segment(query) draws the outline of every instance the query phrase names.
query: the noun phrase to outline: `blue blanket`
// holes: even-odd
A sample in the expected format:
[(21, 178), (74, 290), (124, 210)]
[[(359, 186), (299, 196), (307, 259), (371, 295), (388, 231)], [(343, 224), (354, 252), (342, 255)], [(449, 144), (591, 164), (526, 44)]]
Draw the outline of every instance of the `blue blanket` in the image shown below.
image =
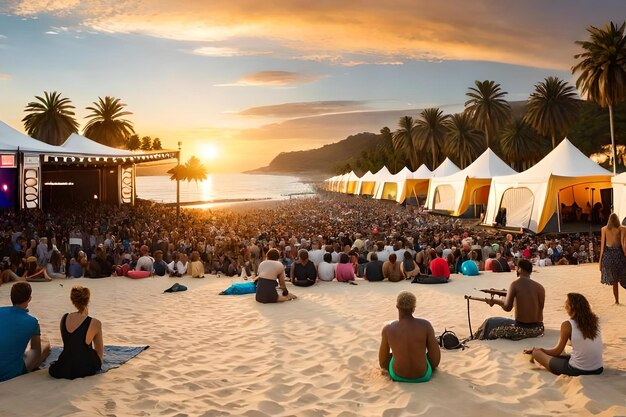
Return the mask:
[(256, 285), (252, 282), (244, 282), (242, 283), (235, 283), (225, 290), (220, 293), (220, 295), (238, 295), (256, 293)]
[[(140, 346), (136, 347), (128, 346), (116, 346), (106, 345), (104, 348), (104, 358), (101, 370), (96, 373), (99, 374), (104, 373), (111, 369), (117, 368), (143, 351), (149, 348), (149, 346)], [(62, 347), (53, 347), (50, 354), (40, 367), (40, 369), (46, 368), (53, 362), (57, 360), (63, 349)]]

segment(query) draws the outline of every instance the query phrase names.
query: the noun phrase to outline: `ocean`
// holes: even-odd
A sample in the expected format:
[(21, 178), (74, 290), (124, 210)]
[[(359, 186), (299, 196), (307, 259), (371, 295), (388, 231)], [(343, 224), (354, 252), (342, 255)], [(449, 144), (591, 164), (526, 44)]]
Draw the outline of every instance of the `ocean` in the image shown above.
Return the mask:
[[(237, 173), (230, 174), (209, 174), (206, 180), (197, 183), (193, 182), (181, 181), (180, 186), (180, 202), (207, 202), (192, 206), (205, 208), (218, 207), (226, 204), (231, 205), (233, 201), (252, 200), (275, 200), (290, 199), (289, 194), (308, 193), (314, 193), (313, 187), (309, 184), (301, 182), (300, 178), (293, 176), (271, 175), (257, 175)], [(176, 182), (170, 180), (168, 176), (136, 176), (137, 194), (139, 198), (165, 203), (171, 203), (176, 201)]]

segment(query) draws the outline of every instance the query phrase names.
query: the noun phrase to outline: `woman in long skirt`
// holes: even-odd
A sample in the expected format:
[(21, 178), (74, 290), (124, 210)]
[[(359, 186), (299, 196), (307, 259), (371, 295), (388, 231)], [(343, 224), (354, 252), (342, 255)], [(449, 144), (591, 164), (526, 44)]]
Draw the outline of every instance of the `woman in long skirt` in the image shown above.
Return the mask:
[(619, 286), (620, 282), (626, 282), (626, 257), (623, 244), (626, 237), (626, 231), (620, 224), (618, 216), (613, 212), (609, 217), (607, 225), (602, 228), (601, 235), (601, 240), (600, 261), (599, 266), (601, 273), (601, 283), (613, 286), (613, 292), (616, 304), (619, 304)]

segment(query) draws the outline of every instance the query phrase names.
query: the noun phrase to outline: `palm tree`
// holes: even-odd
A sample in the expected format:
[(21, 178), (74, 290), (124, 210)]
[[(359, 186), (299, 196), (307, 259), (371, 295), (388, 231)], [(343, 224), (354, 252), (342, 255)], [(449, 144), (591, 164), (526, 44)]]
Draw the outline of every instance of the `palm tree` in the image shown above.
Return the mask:
[(564, 137), (575, 123), (577, 119), (579, 106), (579, 102), (575, 88), (569, 85), (564, 81), (550, 75), (544, 81), (535, 85), (535, 91), (530, 95), (524, 117), (524, 121), (542, 135), (551, 137), (552, 141), (552, 148), (555, 149), (557, 136), (560, 138)]
[(141, 150), (148, 151), (152, 149), (152, 141), (151, 137), (147, 136), (144, 136), (141, 140)]
[(471, 87), (466, 94), (469, 98), (465, 103), (465, 110), (474, 121), (475, 125), (484, 132), (487, 147), (493, 145), (492, 141), (501, 127), (510, 119), (511, 109), (507, 101), (503, 97), (508, 93), (501, 90), (501, 85), (489, 80), (482, 81), (476, 80), (475, 83), (476, 87)]
[(403, 116), (399, 122), (399, 129), (393, 133), (393, 147), (395, 151), (403, 152), (410, 163), (412, 171), (418, 168), (418, 155), (417, 153), (418, 149), (416, 136), (417, 132), (417, 127), (412, 117), (408, 116)]
[(585, 52), (573, 56), (580, 61), (572, 68), (572, 73), (581, 72), (575, 84), (582, 94), (602, 107), (608, 107), (609, 111), (611, 141), (613, 157), (613, 171), (615, 175), (617, 162), (614, 130), (613, 107), (626, 99), (626, 39), (624, 35), (625, 21), (619, 28), (612, 21), (602, 29), (591, 26), (587, 30), (591, 36), (589, 41), (575, 41)]
[(29, 136), (53, 145), (60, 145), (73, 133), (78, 133), (78, 124), (74, 116), (74, 107), (68, 98), (62, 98), (60, 93), (53, 91), (51, 94), (44, 90), (44, 97), (38, 96), (35, 97), (38, 101), (28, 103), (24, 111), (30, 113), (22, 119), (26, 131)]
[(125, 104), (121, 103), (119, 98), (107, 96), (103, 100), (100, 96), (98, 102), (93, 103), (95, 107), (87, 107), (92, 113), (85, 117), (90, 121), (85, 126), (83, 134), (90, 139), (108, 146), (121, 147), (124, 145), (124, 139), (134, 132), (133, 126), (131, 122), (122, 117), (133, 114), (124, 110)]
[(484, 151), (486, 146), (484, 137), (482, 132), (474, 127), (472, 121), (467, 113), (460, 113), (452, 115), (445, 123), (447, 131), (446, 141), (443, 148), (446, 155), (459, 162), (459, 167), (462, 169), (469, 165)]
[(403, 163), (401, 155), (395, 151), (393, 143), (393, 135), (389, 128), (385, 126), (380, 130), (381, 138), (382, 139), (378, 144), (376, 148), (377, 152), (383, 157), (381, 158), (385, 160), (385, 165), (386, 165), (395, 172), (399, 172), (397, 165)]
[(157, 137), (158, 138), (154, 138), (154, 139), (152, 142), (152, 149), (155, 150), (163, 150), (161, 140)]
[(185, 164), (186, 178), (187, 181), (195, 181), (197, 186), (198, 181), (202, 181), (206, 179), (208, 174), (207, 168), (201, 163), (200, 159), (195, 156), (191, 156)]
[(541, 137), (534, 129), (521, 118), (516, 118), (505, 125), (500, 133), (501, 137), (501, 149), (505, 160), (515, 169), (520, 172), (530, 167), (543, 158), (547, 152), (547, 144), (545, 138)]
[(429, 108), (420, 112), (419, 118), (417, 122), (417, 134), (420, 144), (420, 149), (431, 154), (431, 169), (434, 170), (438, 165), (440, 151), (447, 133), (445, 123), (449, 116), (443, 114), (442, 110), (438, 108)]
[(133, 134), (126, 138), (125, 141), (126, 148), (131, 151), (138, 150), (141, 148), (141, 141), (138, 136), (139, 135)]
[(187, 182), (195, 181), (197, 183), (206, 179), (209, 171), (207, 169), (196, 156), (191, 156), (184, 165), (182, 164), (177, 165), (166, 172), (170, 175), (170, 180), (175, 181), (189, 181)]
[(170, 174), (170, 180), (173, 181), (184, 181), (188, 179), (187, 172), (185, 165), (179, 164), (168, 170), (167, 173)]

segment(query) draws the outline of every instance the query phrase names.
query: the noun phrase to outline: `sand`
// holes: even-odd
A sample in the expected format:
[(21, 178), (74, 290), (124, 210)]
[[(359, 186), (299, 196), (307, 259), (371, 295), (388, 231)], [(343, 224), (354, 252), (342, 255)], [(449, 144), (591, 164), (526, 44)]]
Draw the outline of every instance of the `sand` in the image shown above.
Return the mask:
[[(139, 280), (117, 277), (96, 280), (80, 279), (33, 284), (32, 314), (39, 318), (42, 329), (54, 345), (60, 345), (59, 321), (63, 313), (70, 310), (69, 293), (71, 286), (79, 283), (92, 289), (91, 315), (103, 321), (105, 344), (152, 346), (122, 367), (97, 376), (71, 381), (53, 379), (43, 370), (0, 383), (0, 416), (288, 416), (453, 416), (466, 415), (511, 416), (559, 415), (570, 416), (626, 416), (626, 305), (614, 306), (610, 288), (600, 284), (597, 264), (541, 268), (533, 277), (546, 286), (545, 337), (523, 341), (471, 341), (467, 350), (443, 351), (441, 365), (431, 381), (425, 384), (393, 383), (378, 366), (377, 358), (381, 327), (396, 318), (395, 297), (401, 289), (415, 292), (418, 302), (416, 314), (430, 320), (438, 334), (448, 327), (462, 337), (469, 335), (464, 294), (480, 295), (477, 289), (488, 287), (507, 288), (515, 274), (484, 273), (478, 277), (455, 277), (450, 284), (426, 286), (408, 283), (371, 283), (360, 281), (358, 287), (337, 282), (322, 283), (310, 288), (290, 288), (300, 299), (280, 305), (262, 305), (255, 302), (253, 295), (220, 297), (217, 293), (239, 279), (208, 277), (204, 279), (158, 277)], [(599, 376), (557, 377), (531, 364), (521, 349), (532, 346), (551, 347), (556, 341), (560, 324), (566, 317), (563, 306), (566, 292), (574, 289), (586, 295), (601, 320), (605, 350), (605, 373)], [(485, 317), (492, 315), (511, 316), (498, 308), (474, 301), (471, 306), (474, 331)], [(184, 293), (162, 294), (174, 281), (186, 284), (190, 290)], [(0, 286), (1, 305), (8, 303), (10, 285)], [(620, 294), (626, 303), (626, 291)]]

